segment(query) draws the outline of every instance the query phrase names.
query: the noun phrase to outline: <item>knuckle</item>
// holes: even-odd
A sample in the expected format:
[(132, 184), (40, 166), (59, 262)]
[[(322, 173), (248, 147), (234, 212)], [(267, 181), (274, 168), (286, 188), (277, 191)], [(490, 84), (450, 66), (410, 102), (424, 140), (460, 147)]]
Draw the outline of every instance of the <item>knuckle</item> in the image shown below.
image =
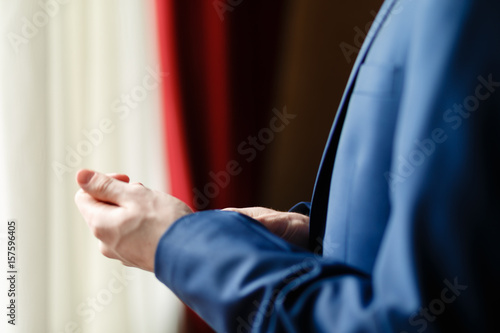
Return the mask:
[(98, 239), (103, 240), (101, 239), (105, 238), (106, 234), (102, 229), (101, 227), (91, 226), (90, 228), (94, 236)]
[(130, 189), (130, 193), (134, 196), (141, 196), (143, 193), (145, 189), (143, 187), (134, 185), (135, 184), (130, 184), (133, 185), (129, 187)]
[(130, 205), (130, 212), (134, 214), (138, 214), (142, 211), (145, 211), (152, 208), (152, 206), (154, 203), (154, 197), (152, 194), (151, 190), (148, 189), (141, 186), (134, 186), (131, 190), (131, 194), (135, 199)]
[(112, 185), (113, 183), (113, 179), (108, 177), (99, 177), (99, 178), (94, 185), (94, 189), (98, 192), (100, 193), (104, 193), (108, 191)]
[(142, 186), (135, 185), (131, 187), (131, 192), (136, 196), (142, 198), (148, 198), (152, 192), (151, 190), (143, 186)]
[(103, 243), (100, 243), (100, 251), (105, 257), (113, 259), (116, 257), (113, 251), (107, 246)]
[(108, 241), (112, 239), (113, 239), (113, 233), (111, 229), (100, 226), (91, 226), (91, 230), (94, 236), (98, 239), (102, 241)]

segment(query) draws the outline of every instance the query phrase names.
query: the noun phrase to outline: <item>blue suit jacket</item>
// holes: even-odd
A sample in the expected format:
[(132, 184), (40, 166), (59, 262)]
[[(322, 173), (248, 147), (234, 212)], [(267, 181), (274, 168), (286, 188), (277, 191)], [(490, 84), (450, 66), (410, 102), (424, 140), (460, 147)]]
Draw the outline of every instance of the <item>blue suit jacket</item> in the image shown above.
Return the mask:
[(219, 332), (488, 332), (495, 323), (500, 294), (500, 158), (500, 0), (388, 0), (383, 5), (358, 56), (324, 153), (311, 204), (301, 204), (294, 209), (310, 215), (311, 244), (308, 251), (291, 245), (271, 234), (256, 221), (236, 213), (213, 211), (197, 213), (180, 219), (163, 236), (157, 249), (155, 273), (157, 277)]

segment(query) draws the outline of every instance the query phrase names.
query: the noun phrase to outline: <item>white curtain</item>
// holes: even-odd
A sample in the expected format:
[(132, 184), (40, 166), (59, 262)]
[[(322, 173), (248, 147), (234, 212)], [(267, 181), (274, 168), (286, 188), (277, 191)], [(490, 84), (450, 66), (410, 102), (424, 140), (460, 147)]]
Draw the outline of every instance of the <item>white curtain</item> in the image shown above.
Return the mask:
[[(134, 180), (160, 190), (168, 191), (162, 134), (158, 83), (162, 80), (158, 70), (153, 2), (145, 0), (5, 0), (0, 2), (0, 246), (1, 332), (120, 332), (177, 332), (181, 308), (179, 301), (151, 274), (128, 268), (99, 254), (97, 244), (74, 205), (73, 196), (77, 189), (74, 179), (77, 170), (84, 167), (106, 172), (124, 172)], [(7, 223), (16, 220), (16, 326), (8, 324), (6, 304), (12, 299), (7, 292)]]

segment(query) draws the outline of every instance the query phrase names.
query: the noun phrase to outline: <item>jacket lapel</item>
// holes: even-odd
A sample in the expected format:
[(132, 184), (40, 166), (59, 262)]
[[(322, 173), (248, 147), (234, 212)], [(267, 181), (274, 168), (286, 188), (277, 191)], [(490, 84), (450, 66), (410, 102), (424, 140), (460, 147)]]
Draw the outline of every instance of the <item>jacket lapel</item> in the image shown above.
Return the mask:
[(398, 0), (386, 0), (379, 11), (372, 26), (369, 31), (354, 65), (332, 127), (321, 162), (314, 189), (310, 217), (309, 248), (318, 254), (322, 253), (322, 241), (324, 236), (329, 196), (330, 185), (335, 157), (342, 127), (344, 121), (347, 108), (360, 67), (364, 61), (369, 50), (382, 25), (388, 18)]

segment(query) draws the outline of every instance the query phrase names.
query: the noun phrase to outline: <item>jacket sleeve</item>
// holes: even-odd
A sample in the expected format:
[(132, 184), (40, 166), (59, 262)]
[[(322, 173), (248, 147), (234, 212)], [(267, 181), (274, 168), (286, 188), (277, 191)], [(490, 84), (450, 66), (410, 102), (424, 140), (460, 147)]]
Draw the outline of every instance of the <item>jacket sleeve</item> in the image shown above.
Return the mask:
[(233, 212), (210, 211), (193, 214), (180, 219), (164, 234), (157, 249), (155, 272), (157, 277), (219, 332), (430, 332), (493, 331), (500, 292), (498, 287), (500, 254), (498, 242), (500, 235), (500, 130), (500, 40), (500, 2), (485, 0), (420, 0), (405, 71), (403, 96), (398, 117), (392, 167), (385, 175), (391, 189), (391, 212), (372, 275), (365, 275), (345, 265), (293, 246), (271, 234), (254, 220)]

